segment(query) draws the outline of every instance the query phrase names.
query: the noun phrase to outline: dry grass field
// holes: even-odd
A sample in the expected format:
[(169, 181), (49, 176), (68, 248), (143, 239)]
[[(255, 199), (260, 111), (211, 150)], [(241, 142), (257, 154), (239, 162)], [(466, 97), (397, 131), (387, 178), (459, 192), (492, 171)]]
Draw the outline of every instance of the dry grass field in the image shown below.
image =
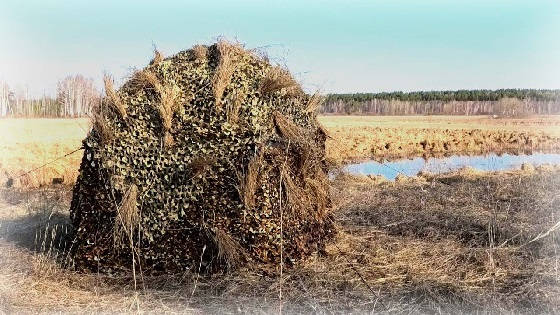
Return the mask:
[[(66, 154), (80, 147), (82, 141), (90, 128), (90, 123), (88, 119), (1, 119), (0, 124), (0, 133), (2, 137), (0, 144), (0, 181), (4, 184), (9, 177), (15, 178), (31, 170)], [(81, 159), (81, 154), (77, 153), (58, 160), (35, 172), (29, 176), (24, 176), (15, 181), (16, 186), (21, 181), (22, 186), (38, 187), (39, 185), (51, 182), (52, 178), (64, 178), (65, 183), (72, 184), (75, 180)]]
[[(81, 274), (73, 271), (66, 255), (71, 240), (68, 213), (72, 185), (81, 157), (81, 152), (62, 159), (22, 178), (11, 187), (4, 186), (7, 178), (22, 174), (78, 147), (88, 128), (87, 120), (30, 120), (0, 120), (0, 132), (7, 136), (0, 142), (2, 183), (0, 190), (0, 313), (74, 312), (97, 313), (234, 313), (307, 312), (456, 313), (460, 312), (503, 313), (517, 312), (536, 313), (554, 313), (560, 308), (559, 238), (560, 204), (560, 168), (548, 167), (507, 172), (485, 173), (467, 170), (441, 175), (424, 174), (418, 177), (400, 177), (393, 183), (378, 177), (354, 176), (335, 172), (331, 189), (337, 222), (341, 232), (324, 252), (283, 273), (282, 277), (266, 275), (258, 271), (242, 270), (223, 275), (202, 276), (193, 271), (173, 276), (160, 275), (138, 276), (136, 282), (128, 275)], [(523, 120), (507, 120), (470, 117), (320, 117), (331, 136), (328, 148), (331, 159), (337, 161), (384, 155), (370, 150), (380, 135), (395, 136), (395, 129), (409, 137), (421, 130), (431, 130), (435, 136), (458, 130), (512, 134), (531, 133), (553, 142), (560, 134), (560, 117), (542, 117)], [(65, 185), (49, 185), (53, 177), (64, 177)]]
[(2, 189), (2, 219), (0, 248), (0, 309), (8, 313), (31, 312), (100, 312), (197, 313), (278, 312), (281, 306), (284, 312), (380, 312), (384, 313), (437, 312), (554, 312), (560, 305), (559, 243), (558, 238), (560, 169), (540, 168), (533, 171), (518, 171), (498, 173), (479, 173), (468, 171), (436, 176), (428, 175), (389, 182), (376, 178), (340, 174), (333, 180), (332, 191), (336, 208), (335, 214), (341, 232), (325, 252), (284, 273), (282, 278), (245, 270), (209, 277), (190, 272), (180, 275), (139, 277), (135, 291), (133, 277), (125, 275), (81, 274), (65, 268), (65, 230), (70, 197), (69, 187), (54, 187), (28, 190)]

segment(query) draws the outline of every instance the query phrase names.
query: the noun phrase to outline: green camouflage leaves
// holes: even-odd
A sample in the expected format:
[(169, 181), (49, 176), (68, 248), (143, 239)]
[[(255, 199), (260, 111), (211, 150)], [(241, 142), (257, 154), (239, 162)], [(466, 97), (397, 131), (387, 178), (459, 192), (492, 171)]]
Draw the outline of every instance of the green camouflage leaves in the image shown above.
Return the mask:
[[(324, 161), (324, 134), (320, 132), (314, 113), (307, 111), (309, 96), (290, 86), (291, 92), (281, 88), (262, 95), (259, 86), (273, 67), (266, 61), (237, 46), (232, 46), (228, 63), (220, 62), (221, 55), (216, 44), (202, 49), (184, 51), (146, 67), (152, 76), (148, 84), (134, 76), (117, 91), (127, 115), (125, 122), (114, 113), (109, 113), (106, 118), (114, 133), (112, 141), (102, 142), (97, 132), (91, 132), (84, 141), (85, 151), (71, 206), (72, 219), (77, 231), (72, 254), (79, 269), (112, 271), (131, 268), (132, 259), (146, 272), (158, 270), (174, 272), (198, 266), (202, 255), (205, 270), (210, 272), (235, 267), (250, 266), (275, 270), (280, 259), (281, 238), (285, 262), (290, 265), (321, 249), (334, 232), (328, 194), (318, 194), (317, 190), (328, 192), (327, 170)], [(139, 217), (128, 242), (117, 243), (112, 239), (115, 217), (130, 185), (137, 187), (136, 208)], [(165, 125), (159, 107), (162, 100), (152, 82), (157, 82), (159, 90), (172, 89), (178, 93), (173, 98), (180, 102)], [(218, 107), (213, 86), (218, 65), (233, 65), (221, 87)], [(279, 131), (297, 127), (297, 142)], [(283, 116), (284, 125), (280, 127), (273, 117)], [(249, 165), (258, 155), (259, 159), (250, 173)], [(286, 186), (282, 176), (290, 176), (290, 185)], [(293, 200), (301, 200), (296, 210)], [(244, 183), (253, 183), (250, 191)]]

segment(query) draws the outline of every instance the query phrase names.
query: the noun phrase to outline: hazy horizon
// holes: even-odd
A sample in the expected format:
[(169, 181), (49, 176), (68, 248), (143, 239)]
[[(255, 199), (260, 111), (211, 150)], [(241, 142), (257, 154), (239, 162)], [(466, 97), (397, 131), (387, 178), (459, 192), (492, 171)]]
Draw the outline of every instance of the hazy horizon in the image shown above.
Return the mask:
[(256, 1), (196, 3), (167, 1), (154, 6), (152, 1), (97, 2), (31, 1), (5, 3), (0, 14), (0, 36), (3, 40), (0, 52), (0, 81), (5, 81), (13, 87), (28, 87), (31, 95), (54, 94), (57, 81), (69, 75), (78, 74), (93, 78), (99, 87), (104, 70), (121, 80), (134, 69), (144, 67), (151, 58), (153, 44), (167, 56), (198, 43), (210, 43), (220, 36), (246, 43), (247, 48), (263, 47), (273, 60), (286, 65), (307, 90), (321, 89), (325, 93), (517, 88), (560, 89), (560, 41), (560, 1), (452, 1), (433, 0), (421, 1), (313, 1), (302, 3), (294, 1), (261, 3)]

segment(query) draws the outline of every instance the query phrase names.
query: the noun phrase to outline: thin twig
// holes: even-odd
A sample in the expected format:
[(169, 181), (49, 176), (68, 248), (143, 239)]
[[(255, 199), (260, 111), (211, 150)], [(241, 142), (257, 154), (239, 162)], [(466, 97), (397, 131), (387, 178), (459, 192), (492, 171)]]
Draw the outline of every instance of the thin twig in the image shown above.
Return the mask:
[(61, 159), (73, 154), (83, 149), (84, 149), (83, 146), (80, 147), (62, 156), (60, 156), (48, 162), (44, 163), (44, 164), (33, 169), (27, 172), (16, 177), (16, 179), (17, 179), (24, 176), (36, 171)]

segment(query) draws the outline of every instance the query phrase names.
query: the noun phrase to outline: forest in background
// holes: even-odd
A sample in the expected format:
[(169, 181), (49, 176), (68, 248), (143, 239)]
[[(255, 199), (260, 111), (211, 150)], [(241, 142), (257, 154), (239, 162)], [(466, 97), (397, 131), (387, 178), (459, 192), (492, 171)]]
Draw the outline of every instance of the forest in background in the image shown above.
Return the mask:
[(400, 92), (342, 94), (331, 94), (327, 95), (324, 103), (320, 110), (321, 114), (331, 114), (394, 115), (484, 115), (517, 116), (536, 114), (560, 114), (560, 90), (530, 89), (501, 89), (497, 90), (472, 90), (438, 91)]
[(71, 75), (57, 82), (57, 87), (56, 96), (45, 95), (38, 97), (30, 96), (28, 90), (19, 86), (14, 88), (10, 87), (6, 82), (0, 82), (0, 117), (50, 117), (48, 118), (82, 117), (89, 116), (93, 107), (99, 103), (102, 94), (97, 90), (91, 78), (86, 78), (81, 75)]
[[(545, 115), (550, 114), (560, 114), (560, 90), (528, 89), (501, 89), (499, 90), (471, 90), (403, 92), (364, 93), (348, 94), (328, 94), (319, 110), (319, 114), (350, 115), (494, 115), (510, 117), (537, 114)], [(55, 96), (30, 97), (28, 92), (22, 88), (13, 88), (4, 82), (0, 82), (0, 117), (82, 117), (89, 116), (94, 106), (100, 102), (103, 92), (98, 90), (95, 86), (92, 79), (86, 78), (81, 75), (71, 75), (58, 82)]]

